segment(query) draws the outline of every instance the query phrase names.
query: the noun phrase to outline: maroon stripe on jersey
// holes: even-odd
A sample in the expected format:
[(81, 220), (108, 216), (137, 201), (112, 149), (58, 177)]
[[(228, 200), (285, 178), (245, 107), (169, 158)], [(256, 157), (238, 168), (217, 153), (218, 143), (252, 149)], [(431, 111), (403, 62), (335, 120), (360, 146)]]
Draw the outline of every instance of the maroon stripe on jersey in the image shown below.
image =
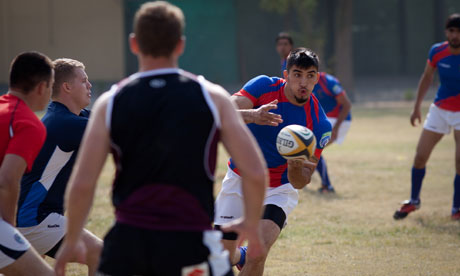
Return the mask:
[(145, 185), (135, 191), (127, 198), (116, 207), (115, 215), (118, 222), (136, 227), (153, 230), (199, 231), (207, 230), (211, 229), (211, 222), (209, 217), (205, 210), (200, 203), (194, 196), (178, 186), (158, 183)]

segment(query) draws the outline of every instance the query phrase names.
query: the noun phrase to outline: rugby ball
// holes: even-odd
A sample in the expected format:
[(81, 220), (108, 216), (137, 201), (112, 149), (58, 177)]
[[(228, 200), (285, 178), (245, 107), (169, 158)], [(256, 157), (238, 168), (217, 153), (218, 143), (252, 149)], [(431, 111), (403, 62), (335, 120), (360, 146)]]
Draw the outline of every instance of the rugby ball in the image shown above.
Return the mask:
[(307, 159), (307, 160), (313, 155), (316, 148), (316, 140), (314, 135), (312, 131), (304, 126), (298, 125), (289, 125), (280, 130), (277, 136), (276, 142), (276, 146), (278, 151), (280, 155), (286, 159), (300, 158)]

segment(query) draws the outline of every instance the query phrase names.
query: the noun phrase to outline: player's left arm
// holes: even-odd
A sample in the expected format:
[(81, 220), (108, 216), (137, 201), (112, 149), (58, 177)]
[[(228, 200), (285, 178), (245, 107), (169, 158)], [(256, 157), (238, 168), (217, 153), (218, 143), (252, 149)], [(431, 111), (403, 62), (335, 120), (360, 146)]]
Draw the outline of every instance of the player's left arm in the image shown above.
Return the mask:
[(317, 162), (313, 162), (308, 160), (300, 159), (290, 159), (287, 161), (288, 165), (288, 170), (287, 174), (290, 184), (296, 189), (301, 189), (311, 182), (311, 177), (316, 168)]
[(333, 128), (332, 127), (331, 139), (331, 143), (335, 141), (337, 139), (338, 133), (340, 126), (344, 120), (345, 120), (349, 113), (351, 109), (351, 102), (345, 92), (344, 90), (343, 92), (336, 97), (337, 104), (341, 106), (341, 109), (336, 120), (336, 122)]
[(97, 180), (108, 155), (110, 147), (109, 131), (105, 122), (107, 104), (109, 99), (110, 93), (105, 93), (96, 101), (93, 113), (88, 123), (77, 158), (75, 165), (70, 178), (65, 196), (65, 204), (67, 211), (67, 227), (64, 241), (59, 251), (55, 265), (55, 270), (57, 275), (64, 275), (66, 263), (76, 255), (83, 256), (83, 251), (80, 238), (83, 228), (88, 216), (94, 197)]

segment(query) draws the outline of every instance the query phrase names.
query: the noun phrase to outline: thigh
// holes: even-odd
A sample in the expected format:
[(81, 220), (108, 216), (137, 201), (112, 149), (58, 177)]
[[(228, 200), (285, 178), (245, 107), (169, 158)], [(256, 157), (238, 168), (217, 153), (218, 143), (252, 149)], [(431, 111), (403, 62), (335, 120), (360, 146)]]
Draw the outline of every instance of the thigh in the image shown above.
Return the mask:
[(14, 262), (0, 270), (0, 273), (4, 273), (6, 275), (17, 275), (30, 276), (41, 275), (39, 276), (55, 275), (53, 270), (35, 250), (31, 246), (25, 253)]
[(417, 156), (418, 156), (426, 160), (428, 159), (435, 145), (440, 141), (443, 136), (443, 134), (435, 132), (425, 129), (424, 128), (419, 139), (416, 151)]
[(53, 249), (63, 238), (65, 233), (66, 223), (66, 218), (59, 214), (55, 213), (51, 213), (38, 225), (31, 227), (22, 227), (18, 229), (26, 238), (37, 251), (41, 255), (45, 254)]
[(29, 250), (30, 246), (29, 242), (12, 226), (6, 222), (1, 219), (0, 220), (0, 269), (4, 268), (13, 263), (17, 260)]
[(239, 176), (229, 169), (222, 183), (222, 188), (217, 197), (215, 203), (215, 214), (214, 223), (217, 225), (223, 225), (230, 222), (243, 216), (244, 206), (242, 198), (241, 185), (241, 180), (240, 176)]

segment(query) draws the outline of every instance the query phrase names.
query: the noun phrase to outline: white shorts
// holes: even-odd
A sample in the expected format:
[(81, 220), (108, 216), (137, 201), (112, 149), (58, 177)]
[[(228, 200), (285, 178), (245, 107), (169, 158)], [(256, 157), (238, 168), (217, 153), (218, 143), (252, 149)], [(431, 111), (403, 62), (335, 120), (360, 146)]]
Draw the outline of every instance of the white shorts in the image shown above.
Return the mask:
[[(221, 190), (217, 197), (215, 204), (215, 218), (214, 223), (217, 225), (223, 225), (241, 217), (244, 215), (244, 206), (241, 185), (242, 184), (241, 177), (228, 168), (227, 173), (223, 181)], [(288, 216), (298, 204), (298, 191), (290, 184), (288, 183), (274, 188), (268, 187), (266, 193), (264, 203), (264, 205), (272, 204), (281, 208), (288, 218)]]
[(11, 225), (0, 218), (0, 269), (5, 267), (13, 263), (25, 253), (30, 247), (29, 242), (20, 234), (18, 230)]
[(429, 130), (436, 133), (445, 134), (449, 134), (452, 127), (456, 130), (460, 130), (460, 112), (455, 112), (442, 109), (438, 107), (434, 104), (431, 104), (429, 111), (424, 124), (424, 129)]
[(18, 230), (23, 234), (36, 250), (39, 254), (43, 255), (49, 251), (64, 237), (66, 226), (66, 218), (58, 213), (51, 213), (39, 224), (35, 226), (29, 227), (18, 227)]
[[(335, 143), (340, 145), (341, 144), (342, 144), (345, 139), (345, 137), (348, 132), (351, 125), (351, 121), (349, 120), (343, 120), (339, 128), (337, 138), (334, 142)], [(333, 128), (336, 123), (337, 119), (338, 118), (333, 118), (329, 117), (328, 118)]]

